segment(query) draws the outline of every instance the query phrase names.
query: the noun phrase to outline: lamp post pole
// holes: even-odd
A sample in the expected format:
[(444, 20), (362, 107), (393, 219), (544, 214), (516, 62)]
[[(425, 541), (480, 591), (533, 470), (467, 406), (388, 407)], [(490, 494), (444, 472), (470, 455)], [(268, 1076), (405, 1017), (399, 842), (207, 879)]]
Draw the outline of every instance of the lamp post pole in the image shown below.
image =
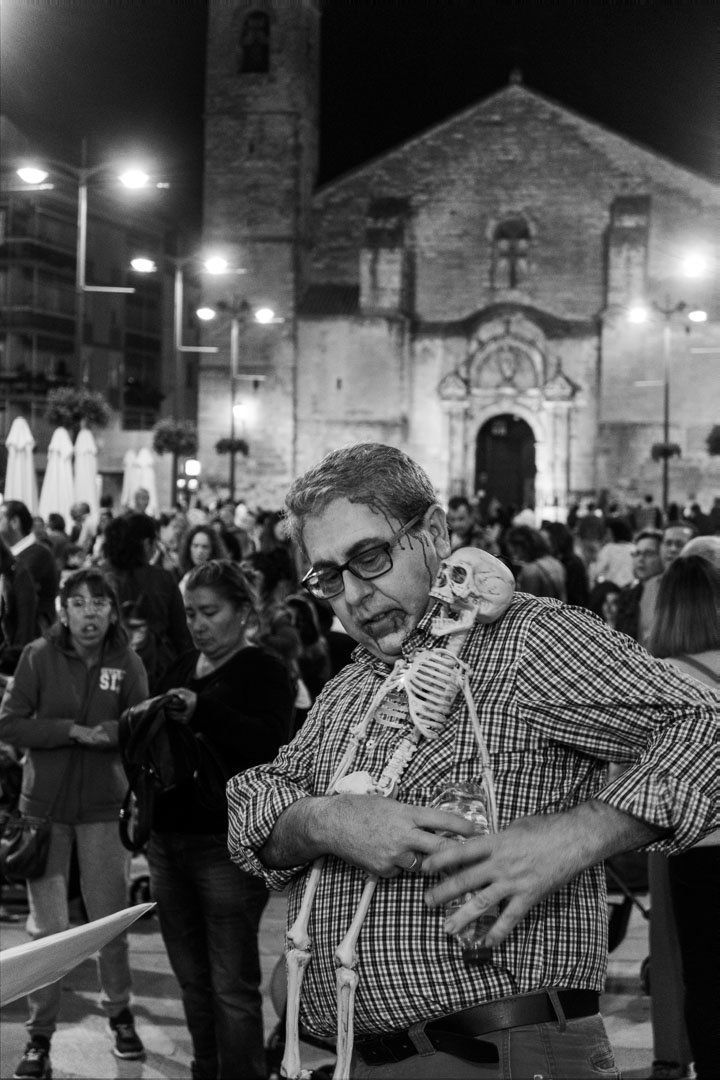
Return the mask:
[(683, 300), (673, 304), (666, 295), (664, 306), (653, 301), (653, 307), (664, 317), (663, 334), (663, 441), (662, 464), (662, 505), (663, 513), (667, 515), (669, 500), (669, 457), (670, 435), (670, 384), (671, 362), (671, 320), (674, 315), (683, 312), (687, 305)]
[(235, 443), (236, 429), (235, 420), (236, 384), (239, 361), (240, 321), (241, 316), (237, 313), (233, 313), (231, 322), (230, 355), (230, 427), (229, 481), (230, 497), (233, 505), (235, 501), (236, 479), (236, 460)]
[(662, 475), (662, 506), (664, 515), (667, 519), (669, 495), (669, 452), (670, 430), (670, 354), (671, 336), (670, 317), (666, 316), (663, 328), (663, 354), (664, 364), (663, 387), (663, 441), (664, 447)]
[[(216, 309), (206, 307), (198, 310), (197, 315), (205, 320), (211, 320), (220, 311), (230, 316), (230, 353), (229, 376), (230, 403), (229, 446), (229, 489), (230, 497), (234, 503), (236, 488), (236, 392), (238, 379), (250, 377), (253, 383), (257, 384), (265, 378), (264, 374), (259, 373), (255, 375), (241, 374), (239, 366), (240, 358), (240, 334), (246, 327), (250, 304), (246, 298), (241, 296), (230, 302), (223, 300), (217, 302)], [(261, 325), (268, 325), (275, 322), (282, 322), (283, 318), (277, 318), (270, 307), (261, 307), (254, 312), (254, 321)], [(244, 270), (235, 270), (234, 273), (244, 273)], [(225, 272), (224, 269), (215, 272)]]
[(75, 308), (75, 355), (83, 384), (88, 383), (89, 373), (86, 369), (83, 353), (85, 310), (85, 283), (87, 248), (87, 177), (85, 173), (85, 141), (83, 138), (82, 151), (83, 164), (78, 174), (78, 188), (76, 242)]
[(182, 377), (182, 336), (184, 295), (183, 278), (183, 263), (177, 262), (174, 270), (173, 329), (174, 373), (175, 380), (174, 393), (174, 404), (175, 418), (180, 419), (184, 411), (183, 406), (183, 392), (181, 387)]

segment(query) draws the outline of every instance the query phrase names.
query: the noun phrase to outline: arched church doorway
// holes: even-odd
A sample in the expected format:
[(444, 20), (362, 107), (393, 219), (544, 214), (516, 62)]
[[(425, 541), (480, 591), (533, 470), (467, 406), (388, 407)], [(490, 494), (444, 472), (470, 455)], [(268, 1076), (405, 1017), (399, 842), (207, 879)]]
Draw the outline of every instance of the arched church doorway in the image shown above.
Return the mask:
[(505, 506), (515, 506), (518, 510), (524, 507), (535, 507), (535, 436), (529, 425), (519, 417), (507, 413), (494, 416), (478, 430), (476, 449), (475, 490), (485, 492), (485, 501), (496, 498)]

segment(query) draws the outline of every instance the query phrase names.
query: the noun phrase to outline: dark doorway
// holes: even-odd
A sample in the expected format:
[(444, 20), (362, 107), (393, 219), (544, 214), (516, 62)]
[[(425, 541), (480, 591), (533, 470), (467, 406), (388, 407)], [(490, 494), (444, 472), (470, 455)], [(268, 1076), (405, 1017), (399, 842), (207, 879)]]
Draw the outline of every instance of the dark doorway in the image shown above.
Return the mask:
[(514, 506), (518, 510), (535, 505), (534, 487), (536, 470), (535, 463), (535, 439), (531, 428), (525, 421), (509, 413), (496, 416), (486, 422), (478, 431), (476, 451), (475, 489), (486, 493), (484, 503), (495, 497), (505, 506)]

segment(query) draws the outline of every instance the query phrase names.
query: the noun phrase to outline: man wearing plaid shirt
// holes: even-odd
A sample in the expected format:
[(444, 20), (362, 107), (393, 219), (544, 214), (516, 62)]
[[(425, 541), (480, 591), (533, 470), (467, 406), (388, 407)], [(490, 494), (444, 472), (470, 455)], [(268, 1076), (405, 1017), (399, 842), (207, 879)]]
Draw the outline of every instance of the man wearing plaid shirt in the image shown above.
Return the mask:
[[(428, 595), (439, 566), (450, 550), (444, 515), (427, 476), (409, 457), (390, 446), (363, 444), (333, 453), (295, 482), (287, 498), (289, 520), (312, 565), (304, 583), (314, 595), (328, 598), (344, 627), (359, 643), (352, 662), (325, 688), (297, 737), (272, 763), (243, 773), (229, 783), (231, 857), (277, 890), (289, 884), (289, 922), (295, 920), (312, 860), (328, 856), (309, 925), (313, 951), (302, 990), (302, 1022), (318, 1036), (334, 1033), (336, 1005), (334, 952), (357, 907), (367, 872), (382, 877), (360, 936), (353, 1078), (573, 1078), (619, 1076), (597, 1007), (607, 961), (607, 913), (602, 859), (656, 841), (667, 854), (684, 849), (718, 826), (718, 697), (580, 609), (518, 593), (498, 622), (472, 628), (461, 652), (494, 771), (500, 832), (458, 844), (439, 837), (440, 831), (471, 837), (469, 822), (428, 806), (439, 784), (479, 778), (481, 764), (462, 695), (441, 736), (420, 742), (393, 800), (374, 795), (324, 794), (350, 735), (397, 659), (436, 644), (428, 631), (435, 606)], [(377, 778), (408, 729), (390, 713), (371, 725), (352, 767)], [(468, 966), (452, 933), (498, 903), (501, 912), (486, 938), (491, 960)], [(442, 905), (472, 889), (477, 896), (446, 922)], [(607, 761), (634, 762), (614, 783), (607, 783)]]

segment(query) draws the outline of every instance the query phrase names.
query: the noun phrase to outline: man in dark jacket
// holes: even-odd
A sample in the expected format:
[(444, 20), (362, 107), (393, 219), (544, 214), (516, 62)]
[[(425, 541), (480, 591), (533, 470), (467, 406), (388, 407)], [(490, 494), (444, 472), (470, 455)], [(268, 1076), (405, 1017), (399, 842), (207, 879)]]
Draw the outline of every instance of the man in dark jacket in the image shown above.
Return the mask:
[(663, 568), (660, 549), (663, 534), (658, 530), (646, 529), (636, 535), (632, 553), (635, 582), (621, 590), (618, 601), (618, 612), (616, 629), (627, 634), (641, 644), (646, 646), (654, 615), (656, 594)]
[(59, 577), (57, 567), (51, 551), (47, 546), (38, 542), (34, 534), (32, 517), (26, 505), (18, 500), (9, 500), (0, 505), (0, 537), (5, 540), (17, 562), (27, 570), (34, 583), (38, 601), (37, 620), (37, 632), (38, 636), (56, 622), (56, 601), (59, 585)]

